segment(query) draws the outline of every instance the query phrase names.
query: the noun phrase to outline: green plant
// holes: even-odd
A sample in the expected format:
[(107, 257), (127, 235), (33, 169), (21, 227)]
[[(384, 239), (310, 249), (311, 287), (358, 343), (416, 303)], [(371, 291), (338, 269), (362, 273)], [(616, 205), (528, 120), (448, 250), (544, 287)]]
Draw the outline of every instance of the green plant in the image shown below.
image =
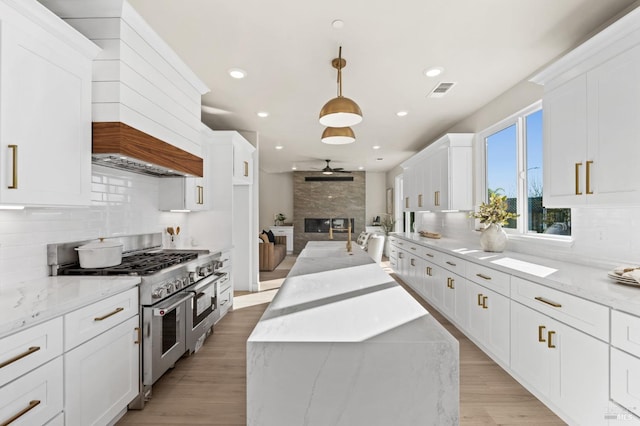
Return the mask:
[(278, 213), (275, 217), (276, 220), (279, 221), (284, 222), (282, 221), (286, 220), (286, 216), (282, 213)]
[(478, 219), (484, 224), (493, 224), (506, 225), (509, 219), (517, 218), (519, 215), (508, 211), (507, 196), (498, 194), (498, 193), (494, 191), (489, 193), (489, 203), (482, 202), (478, 212), (471, 213), (471, 217)]
[(388, 236), (390, 232), (393, 232), (396, 221), (395, 220), (392, 216), (387, 214), (383, 218), (380, 223), (380, 227), (381, 227), (385, 235)]

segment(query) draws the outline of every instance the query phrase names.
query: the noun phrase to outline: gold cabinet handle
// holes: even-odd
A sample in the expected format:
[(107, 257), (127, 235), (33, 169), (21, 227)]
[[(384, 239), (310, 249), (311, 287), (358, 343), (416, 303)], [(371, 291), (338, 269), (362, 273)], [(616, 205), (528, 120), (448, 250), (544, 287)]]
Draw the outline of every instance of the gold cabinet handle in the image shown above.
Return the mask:
[(482, 301), (482, 308), (484, 309), (488, 309), (487, 303), (488, 297), (489, 296), (483, 296)]
[(243, 161), (244, 167), (244, 176), (247, 177), (249, 176), (249, 165), (248, 161)]
[(544, 342), (546, 341), (543, 335), (543, 333), (546, 327), (542, 325), (541, 324), (538, 328), (538, 341), (540, 342)]
[(547, 344), (548, 348), (556, 348), (556, 347), (552, 342), (552, 336), (555, 335), (555, 331), (549, 331), (548, 334), (548, 340)]
[(477, 296), (478, 298), (477, 302), (478, 306), (482, 306), (482, 296), (483, 296), (482, 294), (478, 294)]
[(31, 400), (28, 406), (17, 413), (10, 418), (4, 421), (0, 424), (0, 426), (7, 426), (12, 423), (14, 422), (21, 417), (41, 403), (41, 401), (39, 400)]
[(426, 273), (428, 276), (432, 276), (432, 268), (430, 267), (426, 267)]
[(410, 249), (415, 251), (417, 249), (414, 247), (410, 247)]
[(594, 193), (591, 189), (591, 164), (593, 164), (593, 161), (586, 161), (586, 189), (585, 193), (590, 195)]
[(140, 344), (141, 340), (141, 328), (139, 327), (135, 327), (134, 330), (136, 331), (137, 335), (137, 337), (135, 341), (134, 340), (134, 344)]
[(18, 153), (18, 146), (14, 144), (11, 144), (7, 147), (12, 150), (12, 184), (7, 189), (18, 189), (18, 163), (17, 159)]
[(432, 258), (434, 257), (434, 255), (430, 253), (426, 253), (426, 256)]
[(197, 186), (198, 192), (198, 199), (197, 204), (202, 204), (204, 203), (204, 199), (203, 186), (199, 185)]
[(2, 368), (19, 360), (31, 354), (40, 350), (41, 348), (38, 346), (32, 346), (22, 353), (15, 356), (1, 363), (0, 364), (0, 368)]
[(440, 206), (440, 191), (435, 191), (434, 194), (434, 205), (436, 206)]
[(424, 195), (420, 194), (418, 196), (418, 207), (422, 207), (423, 203), (423, 196)]
[(541, 302), (557, 308), (561, 308), (562, 306), (561, 304), (551, 301), (542, 297), (539, 296), (534, 298), (537, 300)]
[(404, 257), (403, 254), (404, 253), (399, 253), (398, 257), (401, 259)]
[(580, 168), (583, 162), (578, 162), (580, 163), (575, 163), (575, 195), (582, 195), (582, 192), (580, 192), (580, 178), (579, 180)]
[(451, 289), (455, 289), (454, 284), (455, 280), (452, 278), (448, 277), (447, 280), (447, 287)]
[(413, 258), (410, 259), (410, 264), (411, 266), (415, 266), (415, 259)]
[(124, 308), (122, 307), (118, 307), (113, 311), (103, 316), (94, 318), (94, 321), (101, 321), (106, 319), (124, 310)]
[(491, 280), (491, 277), (488, 276), (480, 273), (478, 273), (475, 275), (483, 279), (487, 280)]
[(405, 197), (405, 208), (409, 208), (409, 197)]
[(448, 261), (445, 263), (451, 266), (454, 266), (455, 268), (456, 264), (455, 263)]

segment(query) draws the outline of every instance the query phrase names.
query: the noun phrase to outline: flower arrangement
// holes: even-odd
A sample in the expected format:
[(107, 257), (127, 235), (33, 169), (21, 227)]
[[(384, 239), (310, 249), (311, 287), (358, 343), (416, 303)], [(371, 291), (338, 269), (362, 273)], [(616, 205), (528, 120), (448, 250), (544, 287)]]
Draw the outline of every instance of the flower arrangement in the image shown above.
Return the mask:
[(387, 214), (383, 218), (380, 223), (380, 227), (381, 227), (385, 235), (388, 236), (390, 232), (393, 232), (396, 221), (394, 220), (392, 216)]
[(498, 194), (498, 193), (491, 191), (489, 195), (489, 202), (480, 204), (479, 211), (471, 214), (471, 217), (479, 219), (481, 223), (490, 225), (491, 224), (506, 225), (509, 219), (517, 218), (519, 215), (508, 211), (507, 196)]

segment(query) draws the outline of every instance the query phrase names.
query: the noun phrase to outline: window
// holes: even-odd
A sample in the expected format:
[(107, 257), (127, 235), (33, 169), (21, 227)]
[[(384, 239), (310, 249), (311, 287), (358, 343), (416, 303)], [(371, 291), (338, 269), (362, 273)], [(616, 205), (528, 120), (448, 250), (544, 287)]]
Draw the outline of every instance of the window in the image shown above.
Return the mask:
[(479, 134), (484, 143), (485, 161), (485, 196), (496, 192), (507, 196), (508, 211), (519, 214), (518, 218), (510, 220), (505, 227), (521, 233), (534, 234), (571, 235), (571, 209), (547, 209), (542, 205), (543, 183), (543, 112), (539, 102), (532, 106)]

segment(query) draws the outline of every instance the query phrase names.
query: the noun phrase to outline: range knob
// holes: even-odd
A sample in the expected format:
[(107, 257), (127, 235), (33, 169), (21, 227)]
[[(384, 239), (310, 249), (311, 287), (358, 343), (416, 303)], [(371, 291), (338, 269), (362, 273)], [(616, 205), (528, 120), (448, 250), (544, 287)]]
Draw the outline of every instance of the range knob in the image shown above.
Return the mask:
[(181, 279), (177, 279), (173, 281), (172, 285), (174, 286), (175, 290), (178, 290), (183, 287), (182, 281)]
[(169, 294), (170, 293), (174, 291), (174, 284), (172, 283), (168, 283), (163, 286)]
[(159, 287), (155, 289), (152, 291), (151, 297), (155, 299), (162, 298), (166, 295), (166, 291), (165, 288), (161, 287)]
[(189, 285), (190, 283), (190, 278), (187, 276), (186, 276), (182, 278), (182, 283), (183, 287), (185, 287)]

